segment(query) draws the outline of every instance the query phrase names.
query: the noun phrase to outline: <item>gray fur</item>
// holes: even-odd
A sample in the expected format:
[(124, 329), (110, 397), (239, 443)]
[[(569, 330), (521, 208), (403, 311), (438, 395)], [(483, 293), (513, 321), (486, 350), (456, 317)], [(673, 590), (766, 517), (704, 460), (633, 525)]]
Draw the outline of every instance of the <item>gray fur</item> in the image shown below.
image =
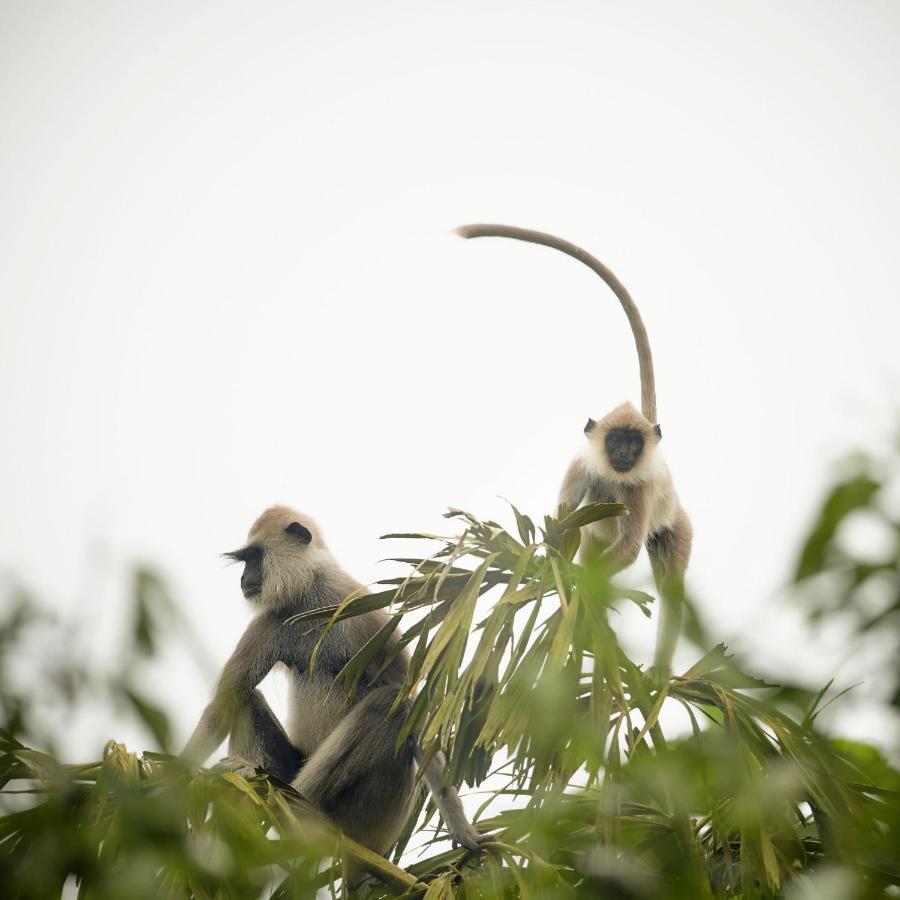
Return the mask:
[[(413, 806), (417, 747), (412, 737), (398, 750), (397, 741), (407, 710), (403, 707), (388, 715), (407, 674), (408, 657), (403, 651), (381, 670), (399, 638), (397, 631), (370, 665), (352, 699), (333, 680), (353, 655), (388, 622), (389, 616), (381, 609), (334, 623), (322, 639), (324, 623), (289, 622), (291, 616), (313, 609), (336, 605), (351, 594), (365, 594), (364, 588), (339, 567), (312, 522), (286, 507), (274, 507), (263, 514), (251, 530), (249, 542), (263, 548), (262, 590), (249, 598), (259, 608), (220, 675), (215, 692), (181, 755), (194, 765), (201, 765), (229, 734), (229, 754), (292, 783), (301, 794), (328, 814), (350, 837), (383, 854), (400, 835)], [(438, 784), (442, 773), (424, 772), (453, 841), (477, 850), (479, 836), (467, 821), (454, 788)], [(278, 664), (286, 669), (289, 685), (287, 731), (279, 723), (256, 686)], [(297, 540), (297, 521), (310, 531), (310, 541)], [(314, 666), (310, 658), (319, 639)]]
[[(560, 489), (559, 502), (574, 510), (583, 502), (620, 502), (628, 508), (628, 515), (601, 520), (582, 527), (581, 562), (600, 560), (611, 574), (626, 568), (636, 560), (642, 546), (647, 547), (661, 603), (654, 663), (661, 679), (667, 676), (681, 627), (684, 590), (684, 575), (689, 562), (692, 540), (691, 523), (675, 492), (671, 476), (657, 449), (660, 437), (647, 419), (628, 404), (623, 404), (603, 418), (589, 433), (587, 450), (570, 464)], [(610, 431), (622, 428), (640, 431), (644, 440), (643, 449), (631, 469), (624, 472), (613, 469), (606, 452), (606, 438)]]

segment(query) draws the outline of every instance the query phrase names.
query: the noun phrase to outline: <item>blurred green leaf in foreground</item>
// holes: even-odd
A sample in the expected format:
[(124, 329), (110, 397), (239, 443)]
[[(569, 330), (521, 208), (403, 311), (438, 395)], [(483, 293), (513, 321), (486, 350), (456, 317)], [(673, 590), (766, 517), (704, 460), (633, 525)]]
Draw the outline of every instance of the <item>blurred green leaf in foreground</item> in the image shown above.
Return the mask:
[[(337, 620), (383, 606), (399, 619), (413, 660), (403, 694), (413, 701), (405, 732), (417, 732), (426, 753), (445, 750), (453, 782), (479, 786), (478, 828), (491, 836), (480, 856), (428, 842), (435, 810), (424, 807), (388, 862), (345, 839), (287, 786), (262, 773), (248, 780), (234, 773), (190, 772), (160, 752), (137, 755), (110, 741), (99, 763), (77, 766), (29, 747), (30, 696), (1, 684), (4, 735), (0, 744), (0, 896), (29, 898), (220, 897), (230, 898), (335, 896), (340, 890), (341, 859), (353, 855), (371, 874), (367, 895), (437, 898), (802, 898), (870, 898), (900, 896), (900, 774), (874, 747), (826, 736), (817, 728), (818, 713), (832, 698), (827, 691), (792, 687), (790, 712), (782, 702), (788, 694), (744, 671), (720, 644), (698, 652), (695, 664), (656, 691), (646, 673), (623, 652), (609, 612), (631, 602), (650, 616), (653, 597), (619, 589), (600, 573), (574, 564), (580, 524), (623, 512), (619, 506), (596, 504), (537, 523), (513, 507), (511, 530), (456, 509), (447, 514), (459, 526), (453, 536), (416, 535), (438, 549), (425, 556), (403, 559), (409, 574), (381, 583), (382, 590), (300, 618)], [(851, 615), (857, 632), (900, 628), (900, 522), (887, 511), (897, 467), (866, 460), (830, 491), (799, 555), (797, 581), (822, 587), (804, 592), (813, 616)], [(136, 578), (133, 655), (152, 655), (175, 612), (160, 582), (146, 571)], [(139, 673), (128, 664), (107, 680), (105, 697), (141, 719), (162, 748), (168, 748), (168, 719), (140, 690)], [(847, 519), (866, 513), (895, 539), (877, 559), (856, 558), (841, 539)], [(35, 616), (31, 602), (20, 596), (3, 623), (0, 654), (11, 655)], [(376, 647), (370, 645), (348, 662), (335, 688), (353, 690)], [(660, 715), (680, 709), (688, 730), (665, 735)], [(66, 681), (71, 695), (96, 678), (73, 664)], [(887, 599), (875, 609), (861, 595), (874, 578)], [(703, 634), (694, 618), (693, 640)]]

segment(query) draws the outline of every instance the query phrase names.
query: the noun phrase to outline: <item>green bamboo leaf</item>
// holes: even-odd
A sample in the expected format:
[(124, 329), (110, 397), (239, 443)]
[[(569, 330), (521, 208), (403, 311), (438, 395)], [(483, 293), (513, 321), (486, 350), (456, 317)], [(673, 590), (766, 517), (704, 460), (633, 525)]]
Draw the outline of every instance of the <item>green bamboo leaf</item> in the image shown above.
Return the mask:
[[(389, 619), (381, 629), (361, 647), (359, 651), (345, 664), (334, 680), (343, 679), (346, 693), (350, 697), (354, 696), (361, 678), (375, 659), (383, 650), (399, 625), (400, 617), (395, 615)], [(386, 660), (382, 668), (390, 663)]]
[(225, 771), (220, 774), (221, 779), (230, 784), (237, 789), (245, 796), (251, 799), (254, 804), (265, 809), (266, 804), (256, 791), (244, 777), (238, 773), (233, 771)]
[(361, 615), (371, 611), (388, 607), (395, 599), (396, 591), (393, 589), (380, 592), (364, 594), (352, 594), (337, 605), (312, 609), (288, 617), (283, 624), (287, 625), (329, 619), (329, 626), (335, 622)]
[[(447, 570), (448, 566), (444, 562), (440, 562), (432, 559), (426, 559), (402, 557), (389, 557), (382, 561), (402, 563), (411, 566), (415, 571), (425, 575), (436, 574)], [(449, 567), (451, 574), (465, 575), (469, 574), (469, 570), (459, 567), (453, 567)], [(402, 582), (406, 579), (392, 579), (392, 581), (397, 581)], [(380, 583), (387, 583), (387, 580), (377, 582)]]
[(825, 500), (816, 523), (801, 551), (794, 575), (794, 581), (798, 582), (823, 570), (837, 530), (844, 519), (856, 510), (869, 506), (881, 489), (881, 484), (865, 473), (861, 473), (836, 486)]
[(140, 719), (148, 728), (165, 753), (170, 749), (170, 727), (168, 717), (162, 709), (148, 700), (136, 691), (124, 685), (121, 690), (123, 696), (135, 711)]
[(729, 658), (727, 654), (727, 646), (723, 643), (719, 643), (709, 651), (699, 660), (684, 673), (683, 678), (690, 678), (700, 677), (720, 667), (727, 662)]
[(640, 743), (651, 729), (656, 725), (665, 700), (668, 694), (669, 687), (666, 683), (658, 693), (654, 702), (646, 718), (645, 722), (637, 736), (635, 743)]
[(780, 889), (781, 883), (780, 872), (777, 857), (774, 846), (770, 837), (765, 828), (761, 827), (758, 833), (758, 844), (760, 849), (768, 885), (771, 889), (776, 891)]
[(508, 680), (508, 673), (513, 672), (518, 665), (526, 649), (528, 648), (541, 607), (542, 595), (540, 592), (529, 616), (513, 649), (507, 670), (504, 681)]
[(420, 633), (411, 658), (403, 688), (398, 696), (398, 702), (400, 697), (408, 697), (419, 680), (422, 666), (429, 646), (428, 639), (431, 623), (432, 612), (430, 611), (419, 624)]
[(592, 502), (584, 505), (560, 519), (557, 526), (559, 532), (580, 528), (588, 524), (608, 518), (627, 514), (627, 507), (620, 503), (612, 503)]
[(44, 753), (28, 748), (21, 748), (13, 751), (11, 755), (26, 767), (27, 773), (24, 777), (38, 778), (48, 784), (67, 778), (65, 771), (54, 758)]
[(558, 550), (561, 557), (569, 563), (573, 561), (581, 545), (582, 538), (580, 529), (575, 528), (564, 531), (558, 541)]
[(447, 873), (431, 881), (425, 894), (423, 900), (452, 900), (453, 896), (452, 885), (452, 877), (451, 873)]
[(649, 607), (655, 603), (655, 598), (651, 595), (643, 591), (627, 589), (616, 587), (615, 592), (616, 596), (628, 600), (636, 605), (647, 618), (652, 618), (652, 613)]
[(548, 660), (551, 669), (561, 669), (569, 653), (578, 623), (578, 614), (580, 593), (577, 589), (572, 593), (571, 598), (567, 597), (567, 592), (557, 560), (551, 558), (551, 567), (561, 604), (562, 614), (562, 620), (552, 642)]
[(430, 703), (430, 696), (427, 690), (422, 689), (413, 701), (406, 719), (397, 740), (397, 748), (402, 747), (404, 742), (408, 739), (410, 735), (418, 733), (427, 715), (427, 711)]
[(483, 577), (497, 555), (492, 553), (473, 573), (466, 587), (455, 600), (454, 604), (436, 633), (426, 654), (419, 677), (424, 679), (458, 630), (463, 629), (468, 632), (474, 612), (475, 604), (480, 594)]
[(528, 516), (521, 513), (511, 502), (510, 506), (514, 514), (517, 525), (517, 529), (523, 545), (527, 546), (534, 543), (535, 534), (536, 534), (534, 523)]

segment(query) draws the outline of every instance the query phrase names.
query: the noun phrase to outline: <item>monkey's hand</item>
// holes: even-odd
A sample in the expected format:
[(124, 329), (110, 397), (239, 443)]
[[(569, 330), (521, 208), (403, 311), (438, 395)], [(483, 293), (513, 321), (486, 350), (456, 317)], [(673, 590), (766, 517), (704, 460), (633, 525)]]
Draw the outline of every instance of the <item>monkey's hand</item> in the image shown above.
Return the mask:
[(239, 756), (229, 756), (223, 758), (213, 767), (213, 771), (220, 772), (234, 772), (247, 779), (255, 777), (257, 773), (257, 768), (244, 758)]

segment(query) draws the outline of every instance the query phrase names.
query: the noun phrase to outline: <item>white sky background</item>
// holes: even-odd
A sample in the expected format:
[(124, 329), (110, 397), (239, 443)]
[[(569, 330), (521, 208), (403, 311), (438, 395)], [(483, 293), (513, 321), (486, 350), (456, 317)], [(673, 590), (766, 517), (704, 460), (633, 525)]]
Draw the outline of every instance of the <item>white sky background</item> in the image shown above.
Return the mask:
[[(757, 671), (805, 671), (846, 684), (878, 673), (872, 658), (846, 662), (842, 635), (814, 651), (802, 643), (801, 617), (776, 599), (834, 459), (850, 448), (885, 444), (897, 426), (900, 231), (900, 6), (887, 2), (642, 3), (486, 2), (471, 3), (146, 4), (5, 2), (0, 9), (0, 568), (84, 623), (97, 657), (121, 623), (128, 567), (136, 558), (158, 565), (198, 627), (211, 660), (223, 662), (247, 620), (235, 570), (217, 555), (240, 544), (253, 518), (273, 501), (293, 504), (318, 518), (338, 559), (363, 582), (390, 574), (377, 560), (401, 549), (377, 541), (388, 530), (447, 530), (439, 515), (449, 505), (506, 518), (505, 496), (536, 517), (549, 510), (586, 418), (639, 395), (637, 363), (627, 321), (613, 296), (589, 270), (550, 250), (494, 240), (465, 243), (448, 232), (465, 221), (498, 221), (552, 231), (593, 251), (623, 278), (643, 312), (655, 354), (663, 447), (696, 531), (690, 582), (715, 633), (749, 654)], [(214, 675), (174, 657), (153, 676), (182, 737), (198, 718)], [(94, 759), (104, 738), (135, 739), (107, 715), (73, 728), (72, 755)], [(863, 706), (838, 721), (843, 731), (887, 741), (892, 732)], [(653, 627), (630, 614), (622, 617), (625, 644), (646, 660)], [(644, 559), (631, 573), (637, 584), (650, 578)]]

